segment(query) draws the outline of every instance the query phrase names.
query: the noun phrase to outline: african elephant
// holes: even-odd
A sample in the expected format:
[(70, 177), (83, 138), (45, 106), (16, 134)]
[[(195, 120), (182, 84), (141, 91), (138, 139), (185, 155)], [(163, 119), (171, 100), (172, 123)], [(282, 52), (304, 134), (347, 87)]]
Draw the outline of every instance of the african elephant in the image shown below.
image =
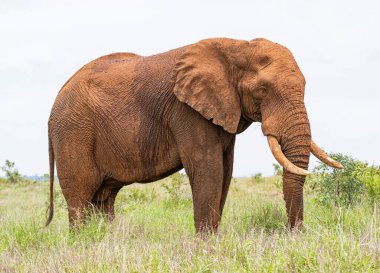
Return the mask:
[(253, 122), (261, 122), (263, 134), (268, 137), (268, 142), (274, 156), (284, 169), (283, 190), (290, 228), (296, 227), (303, 219), (303, 186), (307, 173), (310, 152), (331, 166), (341, 168), (340, 164), (330, 158), (312, 141), (309, 122), (304, 102), (305, 79), (291, 52), (285, 47), (262, 38), (249, 41), (222, 38), (204, 40), (160, 54), (146, 57), (130, 53), (117, 53), (101, 57), (84, 66), (64, 84), (54, 103), (48, 123), (50, 170), (50, 211), (47, 225), (51, 221), (53, 214), (53, 182), (55, 161), (61, 188), (67, 202), (70, 226), (83, 220), (87, 207), (93, 205), (112, 219), (114, 215), (114, 204), (117, 193), (123, 186), (135, 183), (149, 183), (165, 177), (184, 168), (189, 178), (192, 192), (195, 226), (197, 232), (213, 232), (217, 230), (225, 203), (231, 179), (233, 166), (235, 137), (242, 132)]

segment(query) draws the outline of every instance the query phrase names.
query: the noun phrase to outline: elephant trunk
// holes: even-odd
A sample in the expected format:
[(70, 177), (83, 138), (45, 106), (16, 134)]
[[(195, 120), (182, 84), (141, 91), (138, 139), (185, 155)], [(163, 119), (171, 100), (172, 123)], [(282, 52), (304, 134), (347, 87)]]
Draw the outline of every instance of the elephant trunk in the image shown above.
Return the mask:
[(299, 226), (303, 219), (303, 186), (306, 178), (311, 150), (311, 137), (310, 126), (305, 107), (302, 101), (292, 101), (291, 107), (281, 108), (267, 117), (262, 124), (263, 133), (268, 137), (268, 142), (273, 154), (276, 159), (283, 167), (283, 191), (288, 217), (288, 223), (291, 228)]
[[(309, 163), (311, 139), (310, 127), (306, 112), (305, 110), (296, 114), (292, 114), (291, 117), (287, 123), (287, 128), (284, 129), (280, 138), (280, 144), (285, 157), (294, 165), (306, 171)], [(287, 213), (288, 215), (288, 223), (292, 229), (301, 225), (303, 220), (303, 187), (306, 176), (301, 174), (295, 174), (284, 168), (283, 179), (283, 190)]]

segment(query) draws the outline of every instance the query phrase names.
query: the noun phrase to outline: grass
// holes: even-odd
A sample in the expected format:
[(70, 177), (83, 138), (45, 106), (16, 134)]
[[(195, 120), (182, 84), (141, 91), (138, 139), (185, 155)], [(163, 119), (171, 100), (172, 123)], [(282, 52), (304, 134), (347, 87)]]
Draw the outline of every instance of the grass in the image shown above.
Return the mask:
[(48, 183), (0, 184), (0, 272), (380, 272), (380, 207), (364, 203), (350, 208), (324, 207), (315, 202), (315, 198), (312, 191), (306, 189), (305, 204), (305, 218), (304, 229), (296, 234), (286, 230), (286, 215), (281, 191), (276, 183), (277, 178), (264, 178), (259, 184), (252, 179), (233, 179), (219, 232), (206, 240), (197, 237), (194, 230), (190, 189), (187, 183), (183, 184), (178, 196), (174, 197), (162, 185), (168, 185), (169, 180), (154, 183), (147, 185), (133, 185), (126, 187), (119, 193), (116, 203), (116, 219), (111, 224), (95, 214), (87, 225), (74, 234), (68, 231), (66, 204), (57, 185), (55, 195), (56, 210), (52, 224), (47, 228), (43, 228), (48, 198)]

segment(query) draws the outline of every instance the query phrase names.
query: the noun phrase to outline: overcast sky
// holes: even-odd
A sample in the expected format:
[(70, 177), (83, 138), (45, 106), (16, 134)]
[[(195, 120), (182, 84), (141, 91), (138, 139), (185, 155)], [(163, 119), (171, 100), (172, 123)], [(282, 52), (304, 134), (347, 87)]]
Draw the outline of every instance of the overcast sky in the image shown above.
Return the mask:
[[(330, 152), (341, 152), (372, 163), (380, 164), (380, 151), (378, 144), (380, 137), (380, 90), (378, 82), (380, 74), (380, 1), (175, 1), (42, 1), (0, 0), (0, 166), (8, 159), (15, 162), (22, 174), (48, 173), (47, 122), (53, 102), (63, 83), (83, 65), (100, 56), (114, 52), (132, 52), (144, 55), (156, 54), (210, 37), (226, 37), (249, 40), (260, 36), (287, 46), (293, 53), (307, 80), (305, 101), (315, 142)], [(255, 123), (245, 132), (238, 136), (235, 153), (234, 176), (242, 176), (261, 172), (267, 175), (272, 173), (274, 160), (267, 145), (259, 124)]]

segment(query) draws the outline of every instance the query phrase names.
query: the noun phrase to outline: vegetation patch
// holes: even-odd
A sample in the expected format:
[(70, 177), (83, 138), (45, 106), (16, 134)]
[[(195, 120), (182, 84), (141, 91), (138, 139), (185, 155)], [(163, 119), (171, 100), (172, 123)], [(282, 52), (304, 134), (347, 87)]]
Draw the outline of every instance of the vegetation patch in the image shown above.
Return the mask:
[[(378, 189), (378, 168), (348, 157), (344, 158), (335, 157), (346, 165), (343, 170), (333, 171), (320, 165), (305, 183), (305, 220), (303, 230), (299, 232), (290, 232), (287, 228), (287, 220), (280, 182), (282, 173), (277, 169), (274, 177), (261, 177), (260, 183), (248, 178), (233, 178), (218, 234), (211, 235), (207, 240), (195, 235), (190, 187), (186, 176), (178, 174), (158, 182), (145, 185), (131, 185), (123, 188), (116, 199), (116, 218), (112, 223), (94, 213), (86, 225), (79, 228), (75, 233), (69, 232), (67, 210), (60, 188), (56, 184), (55, 199), (56, 208), (54, 219), (50, 226), (44, 228), (49, 187), (47, 182), (17, 182), (1, 181), (0, 189), (0, 272), (378, 272), (380, 268), (380, 211)], [(355, 189), (354, 193), (342, 193), (342, 189)], [(351, 181), (362, 184), (341, 186)]]

